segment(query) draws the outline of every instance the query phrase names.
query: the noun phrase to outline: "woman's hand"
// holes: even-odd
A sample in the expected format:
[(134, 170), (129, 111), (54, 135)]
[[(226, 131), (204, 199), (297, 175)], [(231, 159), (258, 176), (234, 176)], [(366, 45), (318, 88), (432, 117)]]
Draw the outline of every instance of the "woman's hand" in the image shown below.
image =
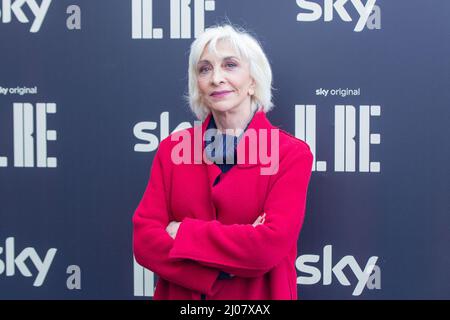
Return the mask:
[(264, 213), (264, 214), (258, 217), (252, 225), (254, 227), (259, 226), (257, 225), (262, 225), (265, 221), (266, 213)]
[(175, 239), (177, 232), (181, 223), (182, 222), (173, 221), (172, 220), (166, 228), (167, 233), (174, 239)]

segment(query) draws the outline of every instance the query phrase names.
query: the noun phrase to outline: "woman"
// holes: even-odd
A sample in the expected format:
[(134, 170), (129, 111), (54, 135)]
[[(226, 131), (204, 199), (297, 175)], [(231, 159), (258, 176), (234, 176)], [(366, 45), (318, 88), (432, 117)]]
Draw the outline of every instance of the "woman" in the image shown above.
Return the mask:
[(265, 114), (272, 108), (271, 95), (272, 72), (268, 61), (258, 42), (246, 32), (227, 25), (209, 28), (192, 43), (189, 60), (189, 104), (197, 118), (203, 121), (201, 125), (174, 133), (161, 142), (154, 159), (148, 185), (133, 218), (134, 228), (134, 254), (138, 263), (156, 273), (159, 277), (153, 299), (244, 299), (297, 299), (295, 260), (297, 256), (297, 242), (304, 216), (307, 190), (311, 173), (313, 157), (307, 144), (271, 124)]

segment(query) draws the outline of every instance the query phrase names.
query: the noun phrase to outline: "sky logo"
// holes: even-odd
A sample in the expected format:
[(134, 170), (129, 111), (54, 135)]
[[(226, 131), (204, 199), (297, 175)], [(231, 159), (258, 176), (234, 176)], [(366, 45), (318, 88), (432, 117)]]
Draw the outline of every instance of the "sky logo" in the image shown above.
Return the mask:
[(351, 284), (343, 270), (349, 266), (357, 280), (357, 282), (352, 293), (353, 297), (361, 295), (365, 287), (369, 289), (381, 289), (381, 273), (380, 269), (376, 264), (378, 257), (374, 256), (370, 257), (363, 268), (359, 265), (354, 256), (346, 255), (333, 265), (332, 250), (332, 245), (326, 245), (323, 249), (323, 258), (322, 271), (314, 265), (320, 261), (320, 255), (315, 255), (307, 254), (299, 256), (296, 261), (296, 268), (302, 273), (308, 276), (302, 275), (297, 278), (297, 284), (304, 285), (312, 285), (318, 283), (322, 277), (323, 285), (332, 285), (333, 274), (342, 286), (350, 286)]
[(0, 276), (6, 271), (6, 276), (9, 277), (16, 275), (16, 269), (25, 277), (32, 277), (33, 275), (26, 263), (28, 259), (32, 262), (33, 270), (37, 270), (37, 274), (33, 283), (33, 286), (38, 287), (42, 286), (57, 251), (57, 249), (53, 248), (49, 249), (43, 259), (41, 259), (34, 248), (30, 247), (23, 249), (20, 253), (16, 254), (15, 247), (14, 237), (10, 237), (6, 239), (4, 247), (0, 247)]
[[(325, 23), (334, 20), (334, 12), (336, 12), (340, 19), (346, 22), (350, 22), (353, 20), (345, 6), (350, 1), (348, 0), (324, 0), (323, 7), (318, 3), (306, 0), (295, 0), (299, 8), (310, 12), (302, 12), (297, 15), (297, 21), (302, 22), (311, 22), (319, 20), (323, 15)], [(359, 16), (354, 29), (355, 32), (361, 32), (365, 26), (369, 29), (381, 29), (381, 15), (380, 8), (375, 5), (376, 0), (367, 0), (365, 4), (360, 0), (350, 0), (353, 6)]]
[(42, 0), (40, 5), (34, 0), (2, 0), (2, 6), (0, 11), (0, 15), (2, 23), (9, 23), (12, 21), (12, 17), (15, 17), (19, 22), (24, 23), (30, 23), (29, 16), (27, 16), (23, 10), (26, 3), (29, 10), (33, 16), (32, 19), (32, 23), (31, 27), (29, 31), (35, 33), (39, 31), (43, 22), (49, 7), (51, 3), (51, 0)]

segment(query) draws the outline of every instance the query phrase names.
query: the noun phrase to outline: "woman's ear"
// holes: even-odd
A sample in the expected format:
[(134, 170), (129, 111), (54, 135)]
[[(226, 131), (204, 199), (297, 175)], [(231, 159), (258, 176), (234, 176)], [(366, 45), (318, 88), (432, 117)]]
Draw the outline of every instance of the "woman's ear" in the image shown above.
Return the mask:
[(252, 79), (252, 82), (249, 87), (248, 93), (250, 96), (254, 95), (256, 83), (254, 79)]

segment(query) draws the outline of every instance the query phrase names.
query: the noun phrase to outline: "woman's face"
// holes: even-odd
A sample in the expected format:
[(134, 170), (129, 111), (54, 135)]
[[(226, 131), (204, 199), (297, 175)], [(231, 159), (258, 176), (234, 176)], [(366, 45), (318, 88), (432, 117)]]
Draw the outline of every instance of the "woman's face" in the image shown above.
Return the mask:
[(254, 81), (251, 77), (248, 62), (240, 59), (230, 44), (226, 41), (218, 41), (217, 46), (217, 51), (219, 56), (215, 55), (205, 47), (197, 65), (198, 85), (202, 101), (209, 109), (221, 112), (233, 110), (238, 111), (239, 108), (245, 108), (250, 107), (250, 98), (249, 91), (253, 95), (254, 85)]

